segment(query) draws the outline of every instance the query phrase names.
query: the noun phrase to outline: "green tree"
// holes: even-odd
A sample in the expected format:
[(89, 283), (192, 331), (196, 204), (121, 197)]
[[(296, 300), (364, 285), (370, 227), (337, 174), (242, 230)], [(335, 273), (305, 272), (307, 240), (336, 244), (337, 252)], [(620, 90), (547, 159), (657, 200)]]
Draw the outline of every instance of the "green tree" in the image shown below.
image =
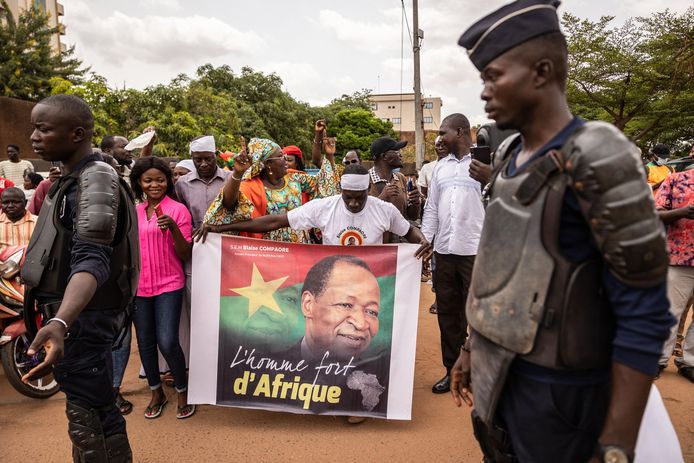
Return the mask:
[(59, 31), (57, 27), (49, 27), (47, 13), (33, 5), (20, 13), (18, 19), (13, 16), (6, 1), (0, 0), (0, 95), (36, 101), (48, 96), (51, 91), (50, 78), (57, 77), (76, 82), (84, 75), (87, 69), (79, 69), (82, 63), (73, 56), (74, 46), (63, 52), (57, 52), (52, 49), (50, 42), (52, 36)]
[(381, 136), (390, 136), (396, 139), (397, 135), (393, 129), (392, 123), (383, 121), (375, 117), (371, 111), (364, 109), (344, 109), (336, 114), (332, 120), (328, 125), (328, 135), (337, 137), (336, 152), (337, 157), (340, 158), (348, 151), (352, 149), (356, 149), (362, 154), (362, 158), (368, 155), (372, 141)]
[[(434, 146), (435, 140), (438, 135), (435, 131), (425, 131), (424, 147), (425, 149), (424, 156), (424, 160), (434, 161), (438, 159)], [(400, 151), (404, 162), (416, 162), (416, 151), (414, 143), (410, 143)]]
[(569, 77), (567, 96), (573, 111), (588, 119), (599, 119), (613, 123), (643, 148), (658, 141), (673, 144), (694, 138), (694, 90), (691, 84), (694, 80), (694, 8), (690, 8), (680, 16), (667, 10), (655, 13), (649, 17), (639, 17), (628, 20), (620, 27), (610, 27), (614, 17), (604, 17), (594, 22), (565, 13), (562, 22), (569, 46)]
[(49, 81), (51, 89), (51, 94), (73, 94), (83, 99), (92, 109), (94, 116), (94, 140), (97, 145), (103, 136), (114, 134), (126, 134), (122, 129), (122, 106), (123, 102), (122, 93), (109, 89), (105, 78), (93, 73), (79, 85), (61, 77), (52, 77)]

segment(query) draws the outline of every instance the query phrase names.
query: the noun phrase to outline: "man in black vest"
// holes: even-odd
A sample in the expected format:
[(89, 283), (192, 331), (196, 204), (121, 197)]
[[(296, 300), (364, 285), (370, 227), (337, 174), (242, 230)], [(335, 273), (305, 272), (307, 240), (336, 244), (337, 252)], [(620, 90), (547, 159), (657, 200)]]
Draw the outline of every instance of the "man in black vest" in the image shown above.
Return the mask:
[(665, 277), (668, 263), (665, 242), (637, 148), (614, 126), (601, 122), (587, 122), (571, 115), (566, 99), (567, 45), (559, 27), (555, 0), (520, 0), (504, 6), (471, 26), (459, 40), (483, 78), (485, 109), (501, 130), (517, 129), (520, 135), (507, 138), (496, 152), (484, 223), (466, 309), (471, 335), (452, 371), (451, 388), (456, 403), (472, 404), (471, 391), (474, 396), (473, 426), (487, 461), (633, 462), (637, 435), (662, 346), (673, 323), (665, 291)]
[(137, 222), (132, 195), (113, 168), (103, 162), (100, 154), (92, 152), (93, 114), (85, 102), (72, 95), (55, 95), (41, 101), (31, 112), (32, 145), (37, 155), (47, 161), (62, 163), (67, 173), (53, 185), (46, 198), (21, 272), (26, 285), (25, 304), (25, 321), (31, 333), (35, 328), (35, 306), (45, 321), (27, 352), (30, 356), (45, 348), (45, 359), (22, 379), (27, 381), (42, 377), (52, 370), (67, 400), (68, 433), (73, 445), (73, 460), (80, 463), (101, 462), (131, 462), (132, 458), (124, 421), (116, 407), (112, 383), (111, 348), (126, 318), (125, 311), (135, 292), (139, 275), (139, 251), (137, 237)]

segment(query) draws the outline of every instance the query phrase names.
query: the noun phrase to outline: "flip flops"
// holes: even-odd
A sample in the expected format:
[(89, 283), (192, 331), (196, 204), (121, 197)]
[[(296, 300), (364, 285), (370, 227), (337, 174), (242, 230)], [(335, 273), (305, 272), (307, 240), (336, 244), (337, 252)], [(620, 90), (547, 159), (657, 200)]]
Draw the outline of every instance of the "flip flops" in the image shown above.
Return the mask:
[(191, 404), (190, 404), (183, 406), (179, 406), (177, 407), (177, 411), (176, 418), (179, 419), (186, 419), (194, 415), (196, 410), (196, 406)]
[(154, 419), (159, 417), (162, 413), (165, 405), (166, 405), (168, 401), (166, 398), (163, 402), (147, 407), (143, 416), (147, 419)]

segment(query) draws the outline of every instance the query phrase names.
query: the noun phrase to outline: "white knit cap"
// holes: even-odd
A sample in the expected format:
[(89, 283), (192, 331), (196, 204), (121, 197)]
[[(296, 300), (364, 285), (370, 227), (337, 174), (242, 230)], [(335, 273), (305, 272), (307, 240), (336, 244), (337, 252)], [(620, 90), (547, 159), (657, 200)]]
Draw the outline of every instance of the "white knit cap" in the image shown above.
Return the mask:
[(203, 136), (192, 141), (189, 148), (190, 153), (197, 152), (210, 152), (215, 153), (216, 149), (214, 137), (210, 135), (206, 135), (208, 136)]

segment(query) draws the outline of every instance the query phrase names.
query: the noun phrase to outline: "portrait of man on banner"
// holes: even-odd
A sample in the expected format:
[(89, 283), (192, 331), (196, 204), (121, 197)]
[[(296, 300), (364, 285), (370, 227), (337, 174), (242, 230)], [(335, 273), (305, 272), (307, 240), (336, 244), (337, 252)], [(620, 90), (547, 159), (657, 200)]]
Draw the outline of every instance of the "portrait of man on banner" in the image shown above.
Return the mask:
[(334, 246), (317, 247), (283, 244), (264, 245), (262, 241), (234, 238), (235, 242), (254, 243), (223, 245), (221, 262), (217, 404), (285, 410), (303, 413), (356, 414), (385, 417), (387, 412), (393, 318), (394, 293), (398, 256), (396, 247), (384, 246), (346, 248)]

